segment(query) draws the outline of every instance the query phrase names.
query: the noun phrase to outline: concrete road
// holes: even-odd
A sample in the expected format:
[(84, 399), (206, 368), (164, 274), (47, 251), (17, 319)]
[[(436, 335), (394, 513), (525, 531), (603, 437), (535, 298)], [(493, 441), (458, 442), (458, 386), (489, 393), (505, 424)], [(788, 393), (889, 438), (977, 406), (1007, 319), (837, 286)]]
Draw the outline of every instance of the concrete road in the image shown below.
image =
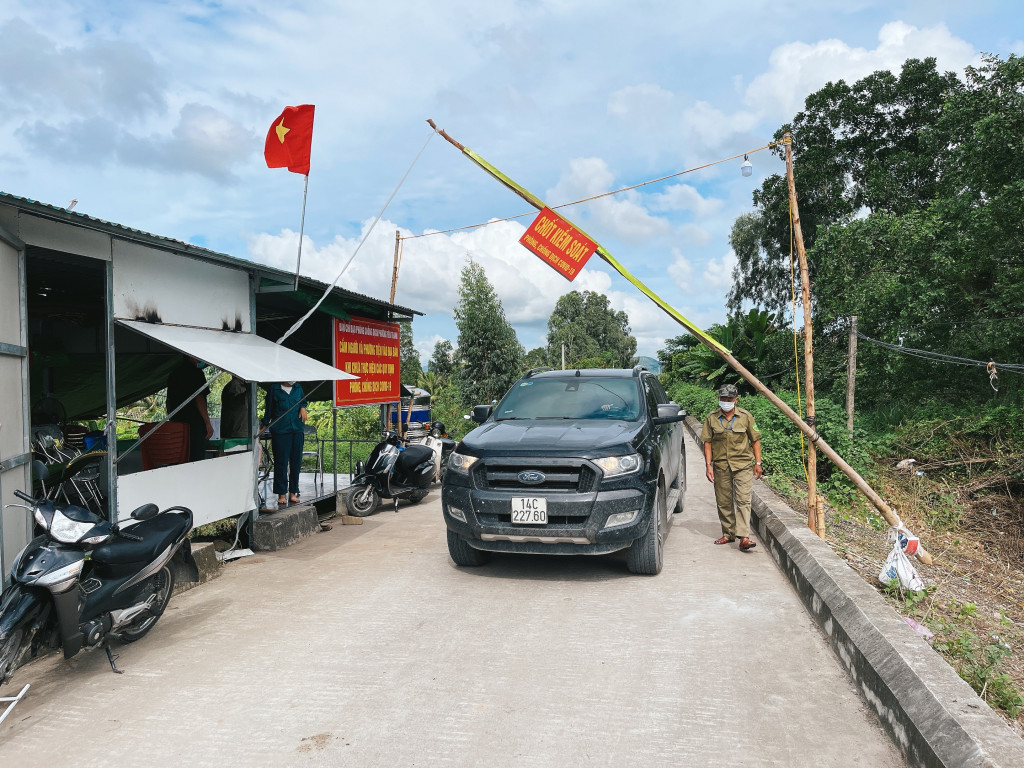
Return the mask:
[(419, 506), (381, 512), (361, 526), (338, 526), (285, 550), (229, 563), (219, 579), (177, 597), (149, 637), (119, 650), (124, 675), (112, 675), (102, 652), (84, 653), (69, 662), (53, 655), (22, 669), (4, 692), (32, 683), (27, 697), (0, 728), (0, 766), (302, 766), (806, 766), (900, 766), (904, 764), (762, 546), (749, 553), (711, 544), (720, 532), (701, 457), (688, 441), (690, 483), (686, 513), (675, 516), (660, 577), (628, 575), (622, 554), (595, 558), (497, 556), (484, 569), (457, 569), (448, 558), (437, 491)]

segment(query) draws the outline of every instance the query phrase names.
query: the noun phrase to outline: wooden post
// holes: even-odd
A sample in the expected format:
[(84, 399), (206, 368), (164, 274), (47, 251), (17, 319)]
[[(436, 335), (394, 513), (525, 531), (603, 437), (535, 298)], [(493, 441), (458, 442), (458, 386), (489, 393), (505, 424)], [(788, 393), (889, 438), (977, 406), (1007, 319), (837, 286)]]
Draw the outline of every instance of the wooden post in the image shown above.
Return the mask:
[[(815, 427), (813, 364), (813, 337), (809, 275), (799, 216), (794, 175), (790, 133), (785, 134), (785, 154), (792, 222), (800, 267), (804, 328), (805, 389), (806, 399), (806, 421), (809, 426)], [(816, 487), (816, 449), (813, 442), (809, 445), (808, 460), (808, 527), (824, 539), (824, 527), (819, 521)]]
[(857, 347), (857, 316), (853, 315), (850, 320), (848, 355), (846, 404), (848, 432), (852, 438), (853, 433), (854, 411), (854, 400), (856, 369)]
[(396, 292), (399, 267), (400, 243), (401, 245), (400, 230), (396, 229), (393, 268), (389, 303), (393, 304)]

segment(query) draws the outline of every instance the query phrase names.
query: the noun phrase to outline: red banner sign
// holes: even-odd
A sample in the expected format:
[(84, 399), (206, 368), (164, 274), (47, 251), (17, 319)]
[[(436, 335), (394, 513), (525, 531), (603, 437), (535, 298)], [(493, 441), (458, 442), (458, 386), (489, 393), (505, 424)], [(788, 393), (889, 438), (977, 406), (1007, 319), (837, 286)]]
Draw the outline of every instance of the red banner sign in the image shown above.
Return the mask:
[(334, 407), (376, 404), (399, 401), (400, 395), (400, 329), (398, 324), (367, 319), (352, 316), (349, 320), (335, 319), (333, 323), (333, 362), (335, 367), (360, 377), (358, 380), (335, 381)]
[(522, 244), (570, 281), (574, 280), (598, 246), (567, 222), (549, 209), (545, 207), (540, 213), (520, 240)]

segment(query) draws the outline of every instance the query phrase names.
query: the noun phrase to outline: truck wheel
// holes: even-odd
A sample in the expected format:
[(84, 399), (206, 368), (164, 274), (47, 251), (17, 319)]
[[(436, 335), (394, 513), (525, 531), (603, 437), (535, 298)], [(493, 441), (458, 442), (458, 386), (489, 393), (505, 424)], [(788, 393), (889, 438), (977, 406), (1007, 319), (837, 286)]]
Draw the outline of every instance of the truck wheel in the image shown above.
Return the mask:
[(686, 489), (684, 483), (679, 489), (679, 493), (673, 510), (673, 514), (681, 514), (685, 508), (685, 501)]
[(663, 553), (664, 535), (662, 527), (662, 519), (664, 512), (664, 496), (660, 483), (657, 489), (652, 507), (652, 518), (647, 532), (640, 538), (634, 541), (627, 552), (627, 566), (631, 573), (646, 575), (656, 575), (661, 572), (663, 565)]
[(490, 553), (478, 550), (469, 545), (466, 540), (451, 530), (447, 530), (447, 540), (450, 556), (457, 566), (470, 567), (482, 566), (490, 560)]
[(369, 486), (358, 486), (351, 489), (345, 496), (345, 501), (346, 507), (352, 516), (361, 517), (372, 515), (377, 509), (380, 503), (380, 497), (375, 488)]

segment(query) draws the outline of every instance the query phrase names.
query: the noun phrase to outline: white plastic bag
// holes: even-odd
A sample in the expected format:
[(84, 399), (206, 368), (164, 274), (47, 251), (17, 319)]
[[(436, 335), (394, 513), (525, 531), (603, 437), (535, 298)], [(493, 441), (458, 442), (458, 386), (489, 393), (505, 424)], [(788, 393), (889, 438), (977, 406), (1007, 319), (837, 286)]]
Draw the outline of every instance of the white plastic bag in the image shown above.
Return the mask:
[(896, 540), (879, 574), (879, 580), (884, 585), (889, 585), (894, 579), (898, 579), (902, 587), (907, 590), (916, 591), (925, 589), (925, 584), (908, 558), (901, 547), (900, 542)]

